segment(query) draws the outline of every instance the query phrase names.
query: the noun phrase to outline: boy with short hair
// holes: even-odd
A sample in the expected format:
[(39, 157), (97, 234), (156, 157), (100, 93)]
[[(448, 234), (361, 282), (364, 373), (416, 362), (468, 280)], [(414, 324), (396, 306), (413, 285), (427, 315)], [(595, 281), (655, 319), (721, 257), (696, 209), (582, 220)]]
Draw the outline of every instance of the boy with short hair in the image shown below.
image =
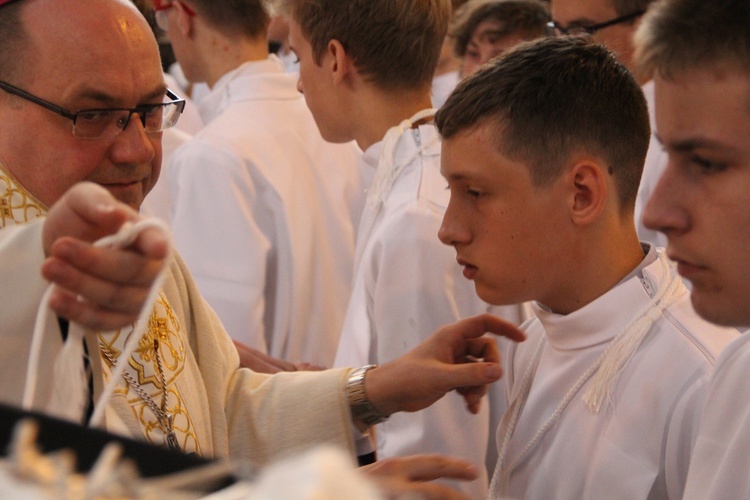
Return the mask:
[[(677, 262), (680, 274), (692, 283), (691, 301), (699, 314), (713, 323), (747, 328), (750, 324), (748, 301), (750, 294), (750, 212), (748, 208), (750, 185), (750, 2), (746, 0), (674, 0), (655, 4), (636, 35), (636, 57), (655, 81), (657, 133), (670, 159), (645, 209), (644, 221), (649, 227), (663, 232), (668, 238), (668, 255)], [(750, 462), (750, 410), (747, 381), (750, 368), (750, 336), (744, 334), (723, 351), (714, 371), (691, 460), (684, 497), (689, 499), (750, 498), (750, 477), (747, 473)]]
[[(449, 0), (286, 0), (285, 9), (290, 18), (290, 42), (301, 63), (298, 87), (303, 93), (324, 138), (335, 143), (355, 139), (364, 152), (364, 163), (373, 180), (358, 231), (353, 288), (335, 362), (338, 367), (359, 360), (365, 363), (381, 363), (402, 354), (436, 326), (487, 310), (461, 275), (449, 250), (442, 246), (436, 236), (449, 195), (439, 171), (440, 139), (433, 125), (430, 95), (431, 81), (452, 10)], [(481, 466), (484, 462), (489, 434), (488, 408), (477, 409), (480, 415), (467, 422), (457, 401), (448, 399), (426, 411), (404, 417), (395, 416), (378, 427), (378, 457), (389, 457), (420, 452), (441, 453), (460, 456)], [(474, 499), (486, 495), (486, 476), (462, 490)]]
[(466, 277), (474, 281), (479, 297), (495, 305), (532, 301), (538, 317), (523, 325), (529, 339), (506, 352), (505, 376), (509, 405), (497, 433), (499, 458), (490, 489), (492, 498), (607, 498), (680, 498), (707, 378), (721, 349), (737, 335), (735, 331), (715, 327), (698, 318), (690, 306), (688, 293), (663, 251), (638, 241), (633, 220), (633, 208), (650, 133), (647, 105), (637, 82), (609, 51), (587, 39), (562, 37), (527, 43), (488, 64), (458, 86), (435, 119), (443, 138), (442, 171), (449, 183), (451, 196), (439, 237), (455, 248)]

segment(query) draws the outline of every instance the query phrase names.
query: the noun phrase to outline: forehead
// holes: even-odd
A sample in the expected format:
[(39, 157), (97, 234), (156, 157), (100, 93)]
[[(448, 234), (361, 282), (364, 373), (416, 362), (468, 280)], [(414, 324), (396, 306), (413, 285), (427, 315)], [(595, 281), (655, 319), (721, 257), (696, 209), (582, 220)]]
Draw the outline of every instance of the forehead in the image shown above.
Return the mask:
[(451, 137), (442, 141), (441, 170), (444, 176), (450, 180), (454, 178), (464, 178), (478, 176), (484, 176), (486, 172), (495, 170), (495, 162), (514, 163), (502, 153), (503, 127), (493, 123), (480, 123), (472, 127), (461, 131)]
[(570, 23), (585, 21), (591, 23), (596, 23), (611, 18), (615, 12), (615, 10), (610, 0), (552, 0), (550, 6), (551, 13), (554, 20), (559, 23), (566, 25)]
[[(30, 88), (59, 99), (75, 98), (81, 88), (106, 89), (107, 94), (123, 101), (137, 100), (142, 93), (153, 92), (154, 88), (164, 84), (157, 44), (153, 35), (144, 19), (134, 10), (113, 0), (78, 0), (72, 3), (68, 0), (57, 0), (49, 3), (42, 0), (39, 4), (47, 4), (50, 11), (41, 15), (32, 8), (25, 12), (24, 20), (30, 40), (29, 50), (33, 63), (24, 72)], [(32, 2), (31, 6), (36, 7), (38, 2)]]
[(750, 161), (750, 77), (747, 70), (707, 68), (684, 71), (669, 79), (663, 79), (658, 75), (654, 78), (657, 133), (668, 148), (686, 149), (690, 146), (709, 146), (716, 149), (731, 150), (745, 156), (745, 161)]
[(308, 40), (307, 40), (302, 32), (300, 25), (292, 18), (286, 18), (289, 26), (289, 41), (292, 48), (296, 50), (300, 50), (304, 47), (310, 45)]
[(499, 31), (503, 28), (503, 23), (495, 19), (485, 19), (478, 23), (472, 32), (472, 41), (483, 41), (490, 35), (492, 35)]

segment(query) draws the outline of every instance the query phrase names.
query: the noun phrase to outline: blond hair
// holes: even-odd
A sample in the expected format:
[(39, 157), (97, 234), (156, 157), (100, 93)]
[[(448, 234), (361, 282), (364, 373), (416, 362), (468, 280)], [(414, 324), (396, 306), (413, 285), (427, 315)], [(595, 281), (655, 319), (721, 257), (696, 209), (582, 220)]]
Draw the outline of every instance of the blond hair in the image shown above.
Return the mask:
[(424, 88), (430, 84), (437, 64), (442, 42), (446, 34), (451, 14), (451, 2), (447, 0), (282, 0), (281, 8), (301, 29), (303, 35), (311, 44), (315, 60), (318, 65), (331, 40), (338, 40), (353, 60), (359, 72), (369, 81), (381, 89), (390, 90), (411, 90)]
[(660, 77), (669, 79), (674, 73), (702, 66), (728, 65), (750, 73), (750, 0), (672, 0), (658, 2), (650, 9), (635, 35), (635, 59), (640, 68), (648, 75), (658, 73)]

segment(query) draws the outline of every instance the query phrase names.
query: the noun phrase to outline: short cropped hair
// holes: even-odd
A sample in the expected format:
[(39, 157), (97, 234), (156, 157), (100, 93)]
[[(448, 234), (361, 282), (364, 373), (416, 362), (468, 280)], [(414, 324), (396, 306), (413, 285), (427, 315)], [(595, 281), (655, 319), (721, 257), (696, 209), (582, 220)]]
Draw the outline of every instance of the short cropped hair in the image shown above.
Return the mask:
[(23, 25), (21, 18), (21, 8), (24, 2), (14, 2), (0, 7), (0, 80), (17, 84), (21, 68), (19, 66), (24, 58), (22, 55), (28, 41), (28, 35)]
[(649, 75), (656, 73), (668, 80), (674, 73), (691, 68), (724, 64), (750, 73), (750, 0), (672, 0), (655, 4), (641, 23), (635, 37), (636, 50), (635, 57), (637, 64)]
[(353, 60), (359, 72), (370, 82), (383, 90), (413, 90), (428, 87), (432, 80), (452, 13), (450, 0), (282, 0), (282, 10), (300, 26), (303, 35), (311, 44), (315, 62), (319, 64), (329, 42), (334, 39), (339, 41)]
[(455, 20), (451, 33), (455, 40), (454, 50), (457, 57), (463, 57), (478, 25), (486, 21), (494, 21), (500, 24), (501, 28), (499, 34), (503, 36), (513, 34), (517, 34), (528, 40), (545, 36), (548, 31), (547, 23), (551, 20), (547, 5), (537, 0), (473, 0), (462, 8)]
[(584, 37), (556, 37), (522, 43), (502, 56), (493, 60), (458, 85), (436, 116), (437, 127), (444, 139), (448, 139), (464, 131), (487, 125), (493, 127), (498, 135), (497, 147), (502, 154), (528, 165), (535, 186), (547, 186), (561, 176), (571, 155), (582, 150), (605, 159), (614, 179), (621, 211), (631, 210), (634, 205), (650, 137), (648, 109), (642, 90), (630, 72), (605, 48)]
[(191, 7), (213, 27), (228, 34), (239, 35), (253, 39), (265, 38), (270, 20), (270, 15), (266, 0), (189, 0), (185, 2)]

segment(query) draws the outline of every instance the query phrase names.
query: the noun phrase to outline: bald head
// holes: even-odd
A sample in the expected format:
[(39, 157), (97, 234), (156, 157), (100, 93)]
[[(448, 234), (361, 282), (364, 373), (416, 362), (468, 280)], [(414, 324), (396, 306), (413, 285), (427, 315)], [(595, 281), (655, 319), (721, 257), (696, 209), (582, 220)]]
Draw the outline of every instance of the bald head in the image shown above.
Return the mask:
[[(48, 71), (58, 66), (88, 72), (88, 65), (100, 66), (99, 61), (117, 59), (135, 50), (147, 56), (156, 64), (160, 64), (157, 43), (148, 24), (132, 3), (126, 0), (24, 0), (17, 3), (20, 8), (20, 18), (25, 35), (24, 59), (34, 63), (23, 76), (27, 78), (48, 78)], [(43, 67), (47, 69), (41, 74), (34, 74), (33, 67)]]

